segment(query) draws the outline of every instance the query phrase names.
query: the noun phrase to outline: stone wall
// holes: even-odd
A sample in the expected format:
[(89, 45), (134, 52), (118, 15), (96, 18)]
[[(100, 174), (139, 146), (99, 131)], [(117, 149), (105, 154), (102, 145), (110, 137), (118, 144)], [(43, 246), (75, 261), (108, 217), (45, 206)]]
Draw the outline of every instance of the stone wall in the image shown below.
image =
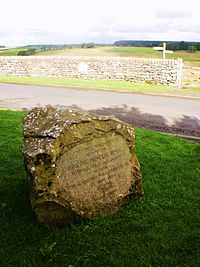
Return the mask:
[(18, 56), (4, 57), (0, 57), (0, 75), (25, 76), (55, 77), (84, 79), (95, 80), (107, 80), (128, 81), (132, 82), (160, 84), (182, 87), (182, 72), (183, 64), (182, 59), (173, 60), (134, 58), (116, 57), (93, 57), (71, 56), (36, 56), (22, 57)]

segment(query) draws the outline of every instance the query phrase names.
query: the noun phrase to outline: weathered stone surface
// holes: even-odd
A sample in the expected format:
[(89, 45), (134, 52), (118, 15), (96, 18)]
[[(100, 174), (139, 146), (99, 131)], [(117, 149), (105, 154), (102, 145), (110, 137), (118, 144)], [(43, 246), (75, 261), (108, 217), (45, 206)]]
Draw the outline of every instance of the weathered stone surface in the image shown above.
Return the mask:
[(24, 119), (24, 151), (25, 162), (30, 184), (30, 194), (31, 204), (37, 218), (40, 223), (63, 225), (68, 223), (74, 219), (81, 217), (89, 218), (100, 215), (109, 215), (115, 213), (126, 197), (132, 194), (139, 198), (142, 194), (140, 166), (134, 153), (134, 144), (135, 136), (133, 128), (129, 125), (122, 122), (113, 117), (97, 116), (76, 108), (57, 106), (48, 106), (44, 108), (35, 108), (28, 113)]

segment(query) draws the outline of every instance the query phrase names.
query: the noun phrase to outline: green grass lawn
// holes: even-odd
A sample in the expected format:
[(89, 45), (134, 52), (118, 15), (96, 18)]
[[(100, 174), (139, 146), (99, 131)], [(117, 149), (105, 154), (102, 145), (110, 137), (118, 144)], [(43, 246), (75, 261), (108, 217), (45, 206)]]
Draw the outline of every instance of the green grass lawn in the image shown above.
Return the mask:
[(184, 267), (199, 266), (200, 244), (200, 215), (199, 211), (200, 195), (200, 145), (195, 143), (153, 132), (137, 129), (136, 153), (140, 161), (143, 177), (144, 198), (140, 201), (130, 200), (114, 217), (103, 217), (87, 221), (64, 228), (52, 228), (38, 225), (33, 218), (29, 203), (26, 176), (24, 169), (22, 153), (22, 118), (25, 113), (1, 110), (0, 115), (0, 200), (0, 267), (15, 267), (34, 266), (38, 267), (51, 266), (55, 267), (104, 266), (129, 266), (177, 266)]
[[(61, 78), (39, 77), (17, 76), (0, 76), (0, 83), (9, 83), (37, 85), (57, 86), (62, 87), (79, 87), (89, 89), (108, 89), (129, 91), (133, 91), (145, 93), (145, 92), (154, 93), (169, 93), (173, 91), (177, 91), (177, 87), (167, 86), (163, 85), (145, 84), (129, 82), (117, 81), (95, 80), (68, 79)], [(179, 92), (184, 92), (193, 91), (200, 92), (200, 87), (191, 88), (184, 88)]]
[(90, 80), (72, 79), (56, 78), (44, 77), (40, 77), (18, 76), (0, 76), (0, 82), (5, 83), (16, 83), (40, 85), (59, 86), (70, 86), (74, 87), (93, 88), (103, 88), (114, 89), (129, 90), (150, 91), (160, 91), (158, 90), (164, 91), (169, 90), (176, 87), (167, 86), (163, 85), (145, 84), (129, 82), (117, 81), (95, 80)]

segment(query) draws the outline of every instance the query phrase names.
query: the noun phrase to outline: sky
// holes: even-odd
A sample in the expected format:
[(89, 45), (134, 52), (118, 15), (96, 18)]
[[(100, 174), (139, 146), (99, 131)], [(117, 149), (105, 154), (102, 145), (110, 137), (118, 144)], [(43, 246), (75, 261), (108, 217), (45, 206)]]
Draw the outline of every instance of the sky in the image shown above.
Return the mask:
[(0, 0), (0, 44), (11, 47), (32, 44), (68, 44), (88, 42), (103, 43), (112, 43), (118, 40), (148, 40), (171, 41), (200, 41), (200, 0), (194, 0), (119, 0), (40, 0)]

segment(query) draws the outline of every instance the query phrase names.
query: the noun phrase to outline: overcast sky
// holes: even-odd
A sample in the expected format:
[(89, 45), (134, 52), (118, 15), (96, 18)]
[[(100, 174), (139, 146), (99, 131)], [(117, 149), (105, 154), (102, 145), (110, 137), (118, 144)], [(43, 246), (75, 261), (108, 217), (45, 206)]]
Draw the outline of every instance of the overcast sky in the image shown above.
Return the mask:
[(200, 0), (108, 0), (36, 0), (32, 1), (28, 0), (0, 0), (0, 45), (12, 46), (32, 44), (47, 44), (51, 43), (63, 44), (87, 42), (112, 43), (118, 40), (154, 40), (195, 41), (200, 41)]

